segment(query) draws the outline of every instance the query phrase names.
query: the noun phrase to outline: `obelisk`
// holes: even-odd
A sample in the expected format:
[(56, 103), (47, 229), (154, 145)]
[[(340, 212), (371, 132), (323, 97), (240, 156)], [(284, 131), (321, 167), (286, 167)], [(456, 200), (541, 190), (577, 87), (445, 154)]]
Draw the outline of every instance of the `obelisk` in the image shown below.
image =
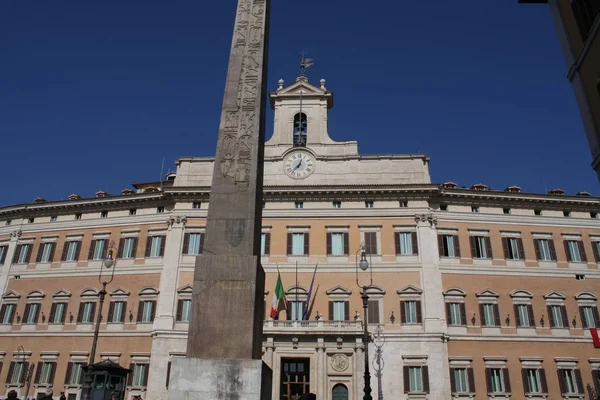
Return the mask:
[(262, 328), (264, 316), (264, 272), (260, 262), (265, 121), (267, 92), (265, 84), (267, 72), (269, 9), (270, 0), (239, 0), (238, 3), (217, 143), (203, 252), (196, 260), (192, 301), (192, 315), (189, 327), (186, 358), (172, 362), (169, 398), (202, 399), (262, 400), (271, 398), (271, 370), (261, 361), (262, 349)]

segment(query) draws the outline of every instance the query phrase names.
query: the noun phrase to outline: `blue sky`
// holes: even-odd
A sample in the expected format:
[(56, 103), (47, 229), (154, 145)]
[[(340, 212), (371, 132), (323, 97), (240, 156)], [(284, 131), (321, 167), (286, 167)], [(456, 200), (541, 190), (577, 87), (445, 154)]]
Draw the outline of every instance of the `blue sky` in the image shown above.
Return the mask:
[[(596, 195), (598, 182), (590, 166), (591, 159), (573, 92), (565, 77), (567, 69), (547, 5), (518, 5), (517, 0), (395, 1), (273, 0), (268, 90), (274, 90), (280, 77), (290, 84), (296, 77), (301, 50), (317, 60), (308, 77), (315, 83), (326, 77), (328, 89), (335, 92), (336, 102), (330, 116), (329, 134), (336, 140), (358, 140), (361, 153), (427, 153), (430, 157), (433, 182), (455, 181), (461, 186), (482, 182), (499, 189), (516, 184), (533, 193), (560, 186), (571, 194), (585, 189)], [(174, 162), (179, 156), (210, 156), (214, 154), (236, 0), (107, 0), (92, 2), (76, 0), (3, 1), (0, 23), (0, 133), (2, 144), (0, 168), (4, 171), (0, 205), (30, 202), (39, 195), (49, 200), (64, 199), (73, 192), (89, 198), (100, 188), (114, 194), (136, 182), (159, 179), (163, 157), (167, 170), (176, 168)], [(272, 111), (268, 111), (267, 138), (272, 133)]]

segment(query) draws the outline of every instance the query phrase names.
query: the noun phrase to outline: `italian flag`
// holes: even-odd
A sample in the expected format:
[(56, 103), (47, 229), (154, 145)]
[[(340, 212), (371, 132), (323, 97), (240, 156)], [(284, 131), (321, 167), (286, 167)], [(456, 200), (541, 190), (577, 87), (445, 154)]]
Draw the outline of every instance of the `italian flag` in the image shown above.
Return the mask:
[(272, 307), (270, 312), (270, 316), (272, 319), (276, 317), (279, 303), (280, 300), (285, 298), (285, 293), (282, 282), (279, 272), (278, 273), (278, 277), (273, 297), (272, 303)]

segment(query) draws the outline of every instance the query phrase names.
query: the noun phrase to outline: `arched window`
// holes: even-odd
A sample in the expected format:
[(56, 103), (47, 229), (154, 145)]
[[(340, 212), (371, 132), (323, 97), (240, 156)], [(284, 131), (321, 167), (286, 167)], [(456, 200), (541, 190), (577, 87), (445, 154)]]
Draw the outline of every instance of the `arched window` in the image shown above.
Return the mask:
[(307, 118), (306, 114), (302, 113), (297, 113), (294, 118), (293, 143), (294, 147), (305, 147), (307, 139)]
[(342, 384), (338, 384), (333, 387), (332, 394), (332, 400), (348, 400), (348, 390), (346, 386)]

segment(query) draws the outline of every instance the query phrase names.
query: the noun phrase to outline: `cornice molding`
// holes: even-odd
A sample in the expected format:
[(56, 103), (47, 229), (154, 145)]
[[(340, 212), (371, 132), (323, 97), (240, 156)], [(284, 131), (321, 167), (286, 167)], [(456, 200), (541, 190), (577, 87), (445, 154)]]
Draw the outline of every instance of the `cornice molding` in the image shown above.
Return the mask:
[(435, 214), (440, 222), (475, 223), (499, 224), (506, 225), (528, 225), (548, 227), (571, 228), (587, 228), (600, 229), (600, 219), (588, 218), (564, 217), (532, 216), (526, 216), (510, 214), (496, 214), (463, 212), (441, 211), (436, 211)]

